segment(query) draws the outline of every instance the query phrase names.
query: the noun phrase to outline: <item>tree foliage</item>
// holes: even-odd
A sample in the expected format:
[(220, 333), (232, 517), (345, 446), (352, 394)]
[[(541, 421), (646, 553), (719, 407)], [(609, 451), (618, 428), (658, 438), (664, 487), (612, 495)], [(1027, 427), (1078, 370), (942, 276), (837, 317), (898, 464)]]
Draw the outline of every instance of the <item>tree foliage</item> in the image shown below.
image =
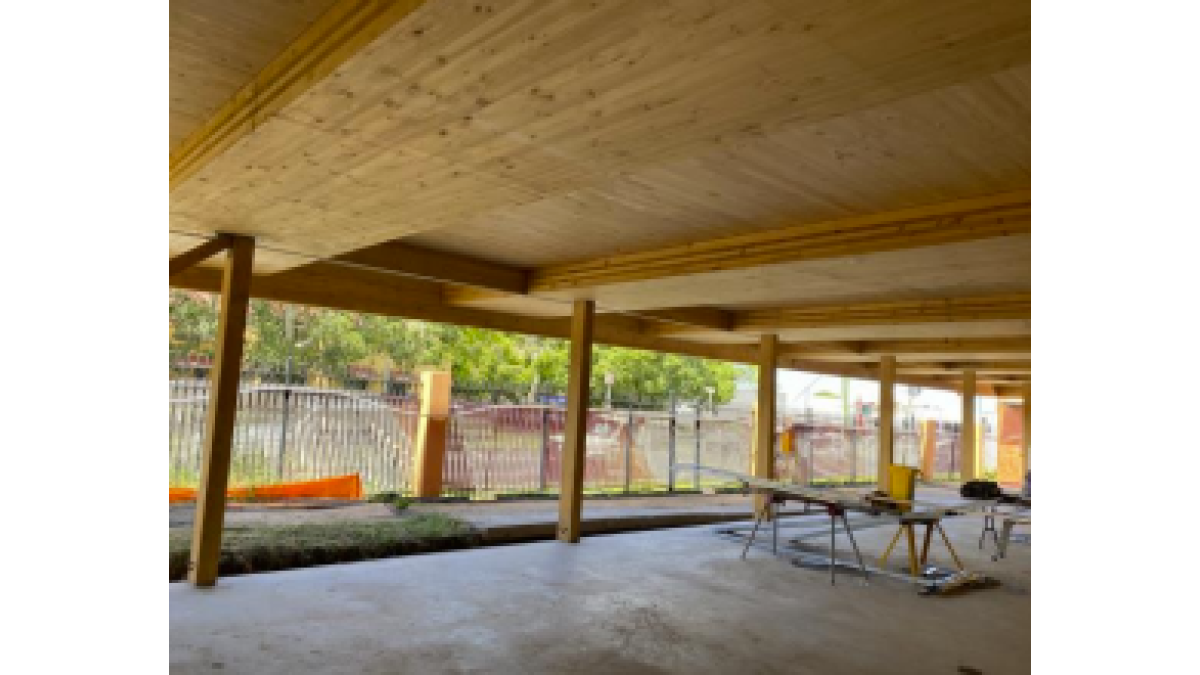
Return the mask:
[[(481, 329), (253, 300), (248, 319), (245, 360), (257, 368), (284, 369), (290, 355), (295, 368), (337, 380), (351, 368), (365, 369), (382, 376), (409, 372), (424, 366), (449, 368), (456, 382), (528, 394), (531, 400), (537, 392), (560, 392), (565, 390), (569, 358), (568, 341)], [(733, 364), (670, 354), (599, 345), (594, 350), (591, 389), (595, 400), (604, 399), (606, 375), (612, 374), (614, 400), (708, 402), (708, 387), (715, 389), (713, 399), (717, 404), (732, 400), (742, 368)], [(172, 290), (170, 298), (170, 349), (175, 359), (180, 353), (211, 358), (218, 310), (212, 295)]]

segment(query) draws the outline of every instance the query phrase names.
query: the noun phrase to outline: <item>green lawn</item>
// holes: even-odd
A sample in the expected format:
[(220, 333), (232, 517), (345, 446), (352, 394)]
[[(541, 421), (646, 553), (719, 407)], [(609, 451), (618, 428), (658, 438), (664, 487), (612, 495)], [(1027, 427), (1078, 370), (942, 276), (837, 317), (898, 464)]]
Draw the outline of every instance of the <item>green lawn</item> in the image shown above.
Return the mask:
[[(224, 532), (219, 573), (226, 575), (282, 570), (325, 564), (373, 559), (406, 554), (467, 547), (477, 542), (477, 534), (470, 525), (444, 514), (412, 514), (393, 520), (312, 523), (282, 526), (228, 526)], [(169, 540), (170, 581), (185, 579), (191, 538), (191, 528), (172, 528)]]

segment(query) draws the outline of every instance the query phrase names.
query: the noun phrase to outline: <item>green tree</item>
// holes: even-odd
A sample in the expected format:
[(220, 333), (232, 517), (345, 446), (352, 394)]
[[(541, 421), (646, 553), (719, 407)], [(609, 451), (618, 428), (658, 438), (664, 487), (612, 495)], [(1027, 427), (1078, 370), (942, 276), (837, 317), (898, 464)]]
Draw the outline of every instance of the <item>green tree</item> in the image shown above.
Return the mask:
[[(410, 372), (421, 366), (449, 367), (457, 384), (506, 390), (523, 400), (533, 400), (539, 391), (564, 391), (566, 386), (570, 348), (566, 340), (506, 333), (474, 328), (253, 300), (248, 315), (246, 361), (258, 367), (281, 369), (291, 352), (296, 373), (305, 369), (338, 382), (350, 366), (367, 366), (382, 377), (393, 371)], [(708, 402), (707, 387), (714, 387), (717, 404), (733, 399), (738, 378), (746, 371), (735, 365), (692, 357), (600, 345), (594, 349), (591, 387), (595, 403), (604, 399), (606, 373), (614, 374), (614, 399), (663, 404), (670, 400), (703, 404)], [(211, 356), (217, 316), (214, 295), (172, 290), (170, 300), (171, 352), (192, 352)]]
[(207, 294), (173, 290), (170, 293), (169, 309), (170, 317), (170, 352), (182, 355), (193, 354), (212, 357), (217, 323), (217, 309), (214, 297)]
[(599, 347), (595, 353), (591, 386), (594, 399), (602, 398), (605, 390), (605, 376), (610, 373), (614, 376), (614, 398), (632, 397), (640, 401), (663, 403), (671, 401), (706, 404), (708, 400), (707, 387), (714, 387), (714, 402), (719, 403), (729, 402), (735, 394), (738, 369), (732, 364), (693, 357), (617, 347)]
[(370, 355), (367, 342), (359, 327), (357, 317), (347, 312), (328, 310), (310, 310), (304, 313), (304, 330), (303, 337), (295, 349), (296, 361), (324, 376), (335, 379), (343, 375), (347, 367)]

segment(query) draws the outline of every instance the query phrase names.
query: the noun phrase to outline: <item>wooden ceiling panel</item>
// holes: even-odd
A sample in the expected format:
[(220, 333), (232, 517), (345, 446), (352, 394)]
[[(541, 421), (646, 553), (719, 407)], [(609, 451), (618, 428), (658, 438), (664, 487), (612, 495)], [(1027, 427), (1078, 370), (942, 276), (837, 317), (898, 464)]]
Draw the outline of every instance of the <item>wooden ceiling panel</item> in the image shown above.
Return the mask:
[(666, 307), (715, 306), (731, 310), (822, 302), (854, 302), (881, 299), (913, 299), (966, 296), (1029, 291), (1031, 287), (1031, 237), (1026, 235), (998, 238), (925, 248), (665, 278), (548, 294), (554, 297), (589, 296), (601, 306), (624, 310), (655, 309)]
[[(945, 0), (892, 0), (867, 7), (829, 0), (808, 2), (552, 3), (529, 0), (500, 4), (438, 0), (426, 3), (172, 191), (172, 210), (205, 226), (256, 235), (279, 248), (331, 256), (418, 232), (492, 231), (473, 251), (431, 239), (419, 243), (514, 263), (584, 255), (604, 244), (618, 249), (681, 236), (692, 228), (742, 227), (748, 218), (793, 217), (798, 212), (851, 213), (969, 193), (1023, 187), (1020, 152), (1003, 162), (989, 157), (986, 170), (940, 165), (938, 176), (912, 177), (902, 161), (888, 162), (885, 152), (916, 153), (902, 144), (904, 133), (880, 132), (889, 141), (862, 140), (883, 159), (835, 154), (831, 148), (854, 147), (851, 127), (836, 129), (836, 119), (889, 105), (986, 78), (1029, 62), (1029, 12), (1020, 4)], [(817, 144), (801, 129), (826, 123), (838, 136), (815, 151), (807, 185), (775, 167), (803, 163), (797, 153)], [(660, 193), (693, 193), (687, 199), (713, 199), (699, 185), (723, 195), (721, 182), (729, 182), (727, 203), (655, 210)], [(945, 110), (943, 101), (925, 101), (954, 125), (956, 114), (964, 120), (960, 140), (974, 138), (986, 114)], [(716, 171), (729, 157), (775, 145), (776, 153), (739, 166), (743, 180)], [(628, 198), (604, 193), (613, 180), (643, 184)], [(658, 177), (651, 169), (699, 156), (692, 176), (677, 167)], [(916, 109), (899, 113), (903, 123), (930, 128), (932, 117)], [(863, 175), (882, 186), (876, 190), (833, 189), (836, 184), (866, 184)], [(952, 166), (954, 153), (974, 150), (956, 147), (931, 153)], [(575, 220), (542, 217), (574, 211), (583, 215)], [(648, 211), (650, 217), (623, 219), (622, 213)], [(996, 126), (987, 146), (1003, 136), (1005, 129)], [(530, 205), (551, 201), (543, 213)]]
[(169, 77), (170, 85), (170, 149), (174, 150), (187, 136), (206, 122), (237, 90), (248, 82), (274, 57), (333, 4), (334, 0), (170, 0), (170, 19)]
[(767, 133), (732, 135), (702, 153), (644, 167), (595, 184), (493, 212), (486, 219), (415, 235), (414, 242), (525, 266), (550, 265), (780, 227), (794, 222), (814, 222), (1026, 189), (1031, 183), (1029, 69), (1027, 65), (812, 124), (795, 123)]

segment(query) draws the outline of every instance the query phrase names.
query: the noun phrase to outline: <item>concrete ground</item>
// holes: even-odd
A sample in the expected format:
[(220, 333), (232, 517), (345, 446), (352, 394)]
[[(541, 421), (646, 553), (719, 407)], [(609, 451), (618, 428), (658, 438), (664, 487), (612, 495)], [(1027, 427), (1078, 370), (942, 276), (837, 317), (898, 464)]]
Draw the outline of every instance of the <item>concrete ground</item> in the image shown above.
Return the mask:
[[(589, 534), (623, 532), (666, 527), (676, 527), (734, 521), (749, 515), (750, 498), (741, 494), (681, 495), (596, 499), (586, 499), (583, 515), (585, 532)], [(413, 504), (408, 511), (415, 513), (444, 513), (469, 523), (483, 534), (486, 542), (524, 541), (553, 538), (557, 530), (558, 504), (553, 500), (530, 500), (526, 501), (505, 501)], [(333, 508), (289, 509), (250, 505), (240, 505), (227, 511), (225, 522), (228, 527), (373, 520), (396, 518), (396, 512), (386, 504), (347, 503)], [(917, 494), (922, 501), (946, 505), (965, 504), (955, 491), (942, 487), (922, 486)], [(171, 528), (191, 528), (195, 507), (189, 503), (170, 506), (169, 523)], [(800, 513), (800, 507), (791, 504), (785, 513)]]
[[(647, 673), (892, 673), (1027, 673), (1030, 668), (1030, 545), (1011, 544), (1009, 558), (994, 564), (977, 546), (981, 520), (963, 516), (947, 521), (946, 528), (968, 568), (999, 577), (1004, 586), (951, 597), (920, 597), (913, 586), (883, 577), (866, 585), (846, 574), (832, 587), (827, 572), (798, 568), (757, 548), (743, 562), (738, 545), (714, 534), (722, 525), (590, 537), (578, 545), (541, 542), (224, 579), (215, 591), (199, 591), (185, 584), (170, 584), (170, 671), (180, 673)], [(855, 534), (866, 555), (876, 558), (895, 531), (890, 523), (858, 520), (872, 526)], [(817, 530), (827, 522), (820, 515), (787, 521)], [(931, 563), (948, 562), (941, 546), (935, 543)], [(839, 550), (848, 552), (848, 540), (839, 536)]]

